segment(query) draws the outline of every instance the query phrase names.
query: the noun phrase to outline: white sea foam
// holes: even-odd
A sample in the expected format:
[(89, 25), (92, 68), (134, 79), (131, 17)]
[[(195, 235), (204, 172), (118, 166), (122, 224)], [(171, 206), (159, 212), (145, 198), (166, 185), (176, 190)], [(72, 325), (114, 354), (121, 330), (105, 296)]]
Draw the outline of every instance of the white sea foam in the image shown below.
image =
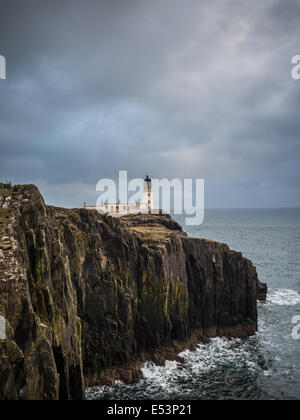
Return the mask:
[(152, 363), (146, 363), (142, 369), (144, 379), (149, 387), (154, 384), (156, 389), (164, 390), (165, 395), (177, 393), (181, 395), (185, 383), (189, 383), (192, 388), (194, 379), (199, 385), (199, 379), (205, 375), (205, 378), (215, 374), (216, 370), (225, 371), (239, 367), (248, 370), (249, 373), (257, 370), (257, 356), (252, 347), (256, 345), (256, 337), (253, 337), (247, 341), (236, 339), (228, 340), (224, 338), (216, 338), (212, 340), (209, 345), (205, 345), (199, 344), (195, 351), (186, 350), (179, 355), (184, 358), (184, 364), (182, 365), (175, 362), (166, 362), (165, 367), (157, 366)]
[(155, 393), (159, 391), (163, 391), (165, 395), (172, 394), (180, 391), (179, 390), (175, 380), (174, 379), (178, 377), (179, 371), (178, 372), (179, 364), (175, 361), (166, 361), (165, 366), (158, 366), (153, 363), (149, 362), (144, 365), (142, 369), (143, 375), (144, 380), (151, 392)]
[[(195, 398), (230, 398), (233, 394), (235, 398), (254, 398), (257, 392), (255, 381), (258, 372), (269, 369), (259, 355), (258, 338), (254, 336), (247, 340), (218, 338), (214, 339), (207, 345), (200, 344), (195, 351), (187, 350), (180, 354), (184, 359), (184, 364), (180, 364), (174, 361), (167, 361), (164, 366), (157, 366), (149, 361), (142, 367), (143, 377), (139, 382), (132, 385), (126, 385), (118, 382), (115, 388), (99, 387), (87, 390), (87, 399), (181, 399), (191, 395)], [(234, 395), (231, 390), (235, 385), (236, 378), (243, 376), (243, 385), (239, 385)]]
[(269, 294), (268, 298), (268, 302), (274, 305), (283, 306), (292, 306), (300, 304), (300, 294), (297, 292), (293, 290), (289, 289), (276, 289)]

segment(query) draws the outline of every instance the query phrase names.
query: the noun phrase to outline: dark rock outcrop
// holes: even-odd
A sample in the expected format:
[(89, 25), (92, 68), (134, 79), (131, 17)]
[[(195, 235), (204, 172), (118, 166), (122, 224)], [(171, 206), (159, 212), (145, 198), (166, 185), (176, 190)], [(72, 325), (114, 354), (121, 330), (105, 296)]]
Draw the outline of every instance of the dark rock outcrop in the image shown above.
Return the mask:
[(262, 302), (266, 302), (267, 298), (268, 291), (268, 287), (267, 284), (259, 282), (258, 283), (258, 292), (257, 299)]
[(161, 364), (165, 358), (177, 358), (176, 353), (186, 346), (193, 346), (198, 340), (216, 336), (247, 337), (257, 331), (257, 297), (265, 298), (266, 288), (259, 283), (253, 264), (239, 253), (230, 250), (226, 245), (206, 240), (188, 238), (179, 225), (167, 215), (149, 215), (127, 216), (119, 220), (100, 215), (96, 212), (82, 209), (69, 210), (46, 206), (37, 188), (33, 186), (6, 186), (0, 184), (0, 315), (5, 318), (7, 339), (0, 341), (0, 399), (84, 399), (85, 384), (107, 383), (112, 385), (117, 377), (130, 382), (140, 377), (140, 362), (150, 358)]

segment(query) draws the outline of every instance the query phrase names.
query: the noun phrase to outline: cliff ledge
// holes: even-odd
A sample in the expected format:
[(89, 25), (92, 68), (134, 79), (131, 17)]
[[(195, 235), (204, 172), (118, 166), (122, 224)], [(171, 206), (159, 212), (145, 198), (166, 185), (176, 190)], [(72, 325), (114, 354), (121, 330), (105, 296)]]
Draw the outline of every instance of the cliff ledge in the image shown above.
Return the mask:
[(140, 363), (150, 358), (161, 364), (167, 358), (177, 358), (176, 354), (186, 346), (194, 346), (201, 338), (204, 342), (211, 337), (224, 336), (246, 338), (257, 331), (257, 298), (265, 299), (267, 288), (258, 281), (255, 267), (238, 252), (231, 251), (226, 245), (202, 239), (189, 238), (182, 231), (181, 227), (167, 215), (138, 215), (115, 219), (100, 215), (96, 212), (82, 209), (69, 210), (46, 206), (37, 188), (31, 185), (14, 187), (0, 184), (0, 313), (6, 320), (6, 340), (0, 339), (0, 399), (84, 399), (85, 385), (104, 383), (113, 384), (117, 377), (129, 383), (140, 376)]

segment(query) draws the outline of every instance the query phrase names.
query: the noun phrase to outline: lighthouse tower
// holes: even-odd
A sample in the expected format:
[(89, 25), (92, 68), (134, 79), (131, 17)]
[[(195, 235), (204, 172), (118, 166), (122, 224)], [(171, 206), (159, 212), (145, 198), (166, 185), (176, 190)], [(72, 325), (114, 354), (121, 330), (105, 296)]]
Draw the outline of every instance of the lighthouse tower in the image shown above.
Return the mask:
[(140, 199), (135, 201), (135, 203), (127, 203), (118, 201), (117, 203), (109, 203), (101, 201), (101, 203), (97, 202), (97, 206), (90, 206), (84, 203), (84, 208), (88, 210), (97, 210), (100, 214), (108, 215), (114, 217), (120, 217), (125, 216), (129, 214), (148, 214), (152, 213), (153, 207), (153, 201), (152, 182), (148, 175), (144, 178), (144, 187), (142, 193), (142, 198), (139, 191), (139, 197)]
[(147, 174), (144, 180), (143, 202), (144, 205), (145, 203), (147, 206), (148, 213), (151, 213), (151, 211), (153, 207), (153, 197), (151, 180)]

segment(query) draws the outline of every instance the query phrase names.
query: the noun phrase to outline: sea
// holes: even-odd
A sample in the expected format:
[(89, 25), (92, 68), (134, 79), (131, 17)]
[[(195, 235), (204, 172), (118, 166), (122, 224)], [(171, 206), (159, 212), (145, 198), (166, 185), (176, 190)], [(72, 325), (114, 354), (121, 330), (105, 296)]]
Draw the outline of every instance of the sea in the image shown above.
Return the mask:
[(89, 400), (249, 400), (300, 400), (300, 209), (272, 209), (228, 210), (206, 210), (204, 225), (198, 226), (185, 226), (185, 216), (173, 216), (190, 236), (206, 238), (226, 243), (231, 249), (241, 251), (245, 257), (249, 258), (257, 268), (259, 279), (268, 284), (269, 290), (267, 303), (259, 303), (259, 329), (256, 335), (246, 340), (217, 338), (206, 345), (199, 344), (195, 351), (185, 351), (181, 354), (185, 361), (181, 364), (168, 360), (163, 368), (148, 362), (143, 367), (143, 378), (131, 386), (118, 381), (114, 388), (103, 386), (88, 389), (86, 395)]

